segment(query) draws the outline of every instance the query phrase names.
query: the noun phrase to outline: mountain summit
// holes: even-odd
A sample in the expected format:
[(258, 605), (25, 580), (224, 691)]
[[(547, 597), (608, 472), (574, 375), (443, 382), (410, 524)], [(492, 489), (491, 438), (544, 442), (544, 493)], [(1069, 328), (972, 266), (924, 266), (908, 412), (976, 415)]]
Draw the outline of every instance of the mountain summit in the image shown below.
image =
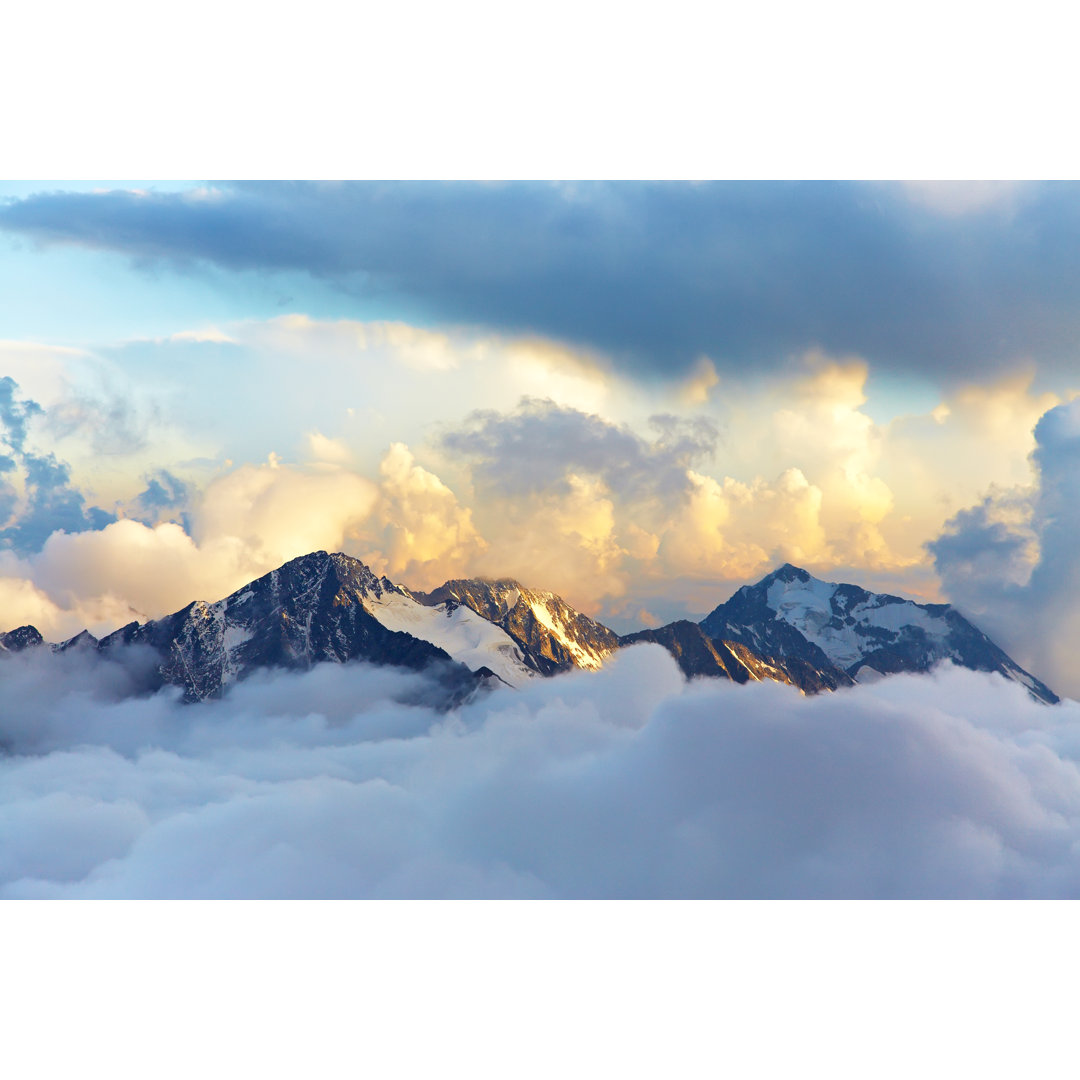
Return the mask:
[(743, 587), (700, 622), (701, 629), (712, 638), (738, 642), (758, 652), (782, 658), (798, 658), (823, 671), (831, 670), (838, 680), (866, 681), (896, 672), (924, 672), (945, 660), (975, 670), (996, 672), (1025, 686), (1038, 699), (1051, 704), (1059, 699), (1050, 689), (1023, 669), (949, 604), (921, 604), (894, 595), (873, 593), (855, 585), (823, 582), (800, 568), (787, 563), (752, 586)]
[[(515, 582), (449, 581), (431, 594), (415, 593), (375, 573), (361, 561), (343, 554), (318, 551), (292, 560), (215, 603), (196, 601), (171, 615), (141, 624), (133, 622), (99, 640), (86, 631), (52, 647), (54, 652), (95, 651), (106, 658), (126, 646), (142, 646), (157, 656), (141, 689), (151, 691), (165, 685), (183, 686), (185, 701), (201, 701), (219, 696), (232, 684), (263, 668), (305, 669), (317, 663), (359, 660), (437, 673), (439, 681), (450, 686), (449, 702), (491, 681), (517, 686), (527, 680), (575, 667), (596, 668), (618, 645), (616, 634), (579, 613), (554, 594), (526, 589)], [(0, 652), (16, 652), (42, 645), (41, 635), (31, 626), (0, 635)]]
[(97, 647), (104, 653), (123, 645), (147, 645), (161, 656), (158, 673), (162, 684), (183, 685), (187, 701), (218, 697), (227, 686), (258, 669), (269, 667), (303, 669), (320, 662), (343, 662), (360, 659), (418, 670), (440, 663), (464, 686), (472, 675), (464, 665), (454, 673), (450, 654), (435, 642), (399, 630), (392, 620), (380, 620), (373, 612), (406, 598), (389, 579), (377, 577), (365, 564), (348, 556), (320, 551), (292, 560), (214, 604), (196, 601), (172, 615), (142, 624), (132, 623), (100, 640)]
[[(181, 686), (188, 702), (220, 696), (231, 684), (262, 668), (304, 669), (318, 663), (363, 660), (433, 673), (445, 689), (444, 704), (460, 701), (482, 686), (498, 682), (514, 685), (574, 668), (597, 669), (615, 649), (642, 641), (658, 642), (670, 651), (686, 675), (724, 677), (741, 683), (766, 679), (789, 683), (811, 694), (899, 672), (923, 672), (946, 660), (975, 670), (996, 672), (1025, 686), (1036, 699), (1052, 704), (1058, 698), (949, 605), (925, 605), (851, 585), (827, 583), (788, 563), (736, 593), (697, 624), (686, 620), (622, 637), (573, 608), (554, 593), (528, 588), (513, 580), (454, 579), (429, 593), (410, 591), (345, 554), (320, 551), (296, 558), (215, 603), (196, 601), (170, 616), (140, 624), (134, 621), (99, 641), (85, 631), (51, 649), (109, 656), (124, 646), (142, 646), (152, 660), (142, 689), (151, 691), (165, 685)], [(26, 625), (0, 635), (0, 654), (37, 649), (45, 644), (36, 629)]]

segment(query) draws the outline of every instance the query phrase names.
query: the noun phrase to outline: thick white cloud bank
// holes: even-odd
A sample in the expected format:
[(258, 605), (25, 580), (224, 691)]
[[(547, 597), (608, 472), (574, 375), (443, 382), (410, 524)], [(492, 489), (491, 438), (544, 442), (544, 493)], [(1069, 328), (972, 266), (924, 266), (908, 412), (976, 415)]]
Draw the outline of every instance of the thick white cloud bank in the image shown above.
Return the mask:
[(323, 665), (305, 674), (269, 674), (240, 685), (221, 702), (185, 708), (170, 691), (148, 699), (125, 698), (131, 672), (113, 663), (86, 669), (80, 657), (63, 656), (64, 674), (22, 655), (5, 659), (0, 768), (0, 897), (1076, 897), (1080, 889), (1080, 704), (1043, 707), (997, 677), (949, 668), (930, 676), (904, 676), (808, 699), (777, 683), (741, 687), (721, 681), (684, 682), (666, 651), (644, 644), (619, 655), (600, 673), (575, 673), (492, 694), (455, 712), (439, 713), (423, 705), (423, 678), (383, 668)]

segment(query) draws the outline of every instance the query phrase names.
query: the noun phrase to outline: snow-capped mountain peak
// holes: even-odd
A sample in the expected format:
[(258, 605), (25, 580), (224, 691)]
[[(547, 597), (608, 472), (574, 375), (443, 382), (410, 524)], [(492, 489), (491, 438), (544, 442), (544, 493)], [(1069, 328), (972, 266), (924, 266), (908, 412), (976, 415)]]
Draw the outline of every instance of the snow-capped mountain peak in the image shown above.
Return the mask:
[(1057, 701), (1056, 695), (1017, 664), (949, 604), (922, 604), (895, 595), (872, 593), (856, 585), (825, 582), (790, 564), (786, 564), (754, 585), (743, 587), (702, 621), (701, 626), (711, 636), (740, 641), (774, 656), (800, 656), (817, 666), (829, 665), (856, 682), (900, 671), (926, 671), (938, 662), (949, 661), (978, 670), (995, 671), (1026, 686), (1033, 695), (1044, 701)]
[[(789, 563), (738, 591), (697, 624), (684, 620), (621, 638), (550, 591), (528, 588), (514, 579), (452, 579), (430, 593), (410, 591), (349, 556), (320, 551), (296, 558), (216, 602), (195, 601), (169, 616), (141, 624), (133, 622), (99, 641), (86, 631), (50, 648), (54, 652), (109, 655), (112, 649), (134, 644), (150, 647), (160, 658), (143, 690), (178, 684), (189, 701), (214, 697), (255, 670), (267, 667), (305, 668), (320, 662), (364, 661), (444, 671), (448, 701), (458, 700), (489, 679), (517, 686), (530, 679), (574, 668), (595, 669), (618, 647), (648, 640), (667, 647), (687, 676), (716, 676), (743, 682), (765, 679), (789, 683), (811, 694), (898, 672), (922, 672), (945, 660), (976, 670), (996, 672), (1023, 685), (1037, 699), (1054, 703), (1056, 696), (949, 605), (925, 604), (848, 584), (825, 582)], [(45, 644), (34, 627), (25, 626), (0, 634), (0, 655), (33, 650)]]

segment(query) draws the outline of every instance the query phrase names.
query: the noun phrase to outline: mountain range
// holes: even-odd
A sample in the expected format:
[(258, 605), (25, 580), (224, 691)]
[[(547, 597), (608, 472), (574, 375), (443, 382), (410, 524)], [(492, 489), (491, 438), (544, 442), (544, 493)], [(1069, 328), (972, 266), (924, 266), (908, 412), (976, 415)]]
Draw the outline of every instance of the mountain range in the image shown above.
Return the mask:
[(826, 583), (789, 563), (737, 592), (698, 623), (685, 620), (622, 636), (579, 612), (554, 593), (527, 588), (512, 580), (452, 579), (431, 592), (410, 591), (349, 556), (318, 551), (292, 560), (215, 603), (196, 601), (161, 619), (129, 624), (98, 640), (86, 631), (51, 647), (32, 625), (0, 633), (0, 654), (49, 647), (55, 654), (77, 649), (108, 659), (137, 646), (144, 657), (138, 689), (148, 693), (167, 685), (182, 687), (185, 701), (213, 699), (256, 670), (271, 668), (305, 669), (322, 662), (366, 661), (433, 673), (445, 705), (454, 705), (487, 684), (515, 685), (575, 668), (596, 669), (617, 649), (645, 640), (665, 646), (688, 677), (726, 677), (740, 683), (768, 679), (787, 683), (811, 694), (903, 672), (926, 672), (943, 660), (1018, 682), (1037, 700), (1054, 704), (1059, 698), (948, 604), (924, 604), (846, 584)]

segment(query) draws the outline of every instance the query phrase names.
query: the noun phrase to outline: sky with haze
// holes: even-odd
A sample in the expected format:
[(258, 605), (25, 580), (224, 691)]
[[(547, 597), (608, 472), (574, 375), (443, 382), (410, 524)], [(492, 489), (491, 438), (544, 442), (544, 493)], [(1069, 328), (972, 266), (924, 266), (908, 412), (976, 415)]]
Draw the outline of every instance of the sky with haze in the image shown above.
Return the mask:
[(824, 578), (956, 605), (1059, 693), (1080, 694), (1080, 676), (1068, 646), (1080, 606), (1080, 564), (1072, 539), (1080, 478), (1080, 186), (1066, 183), (257, 183), (117, 181), (95, 183), (20, 183), (0, 187), (0, 630), (32, 622), (51, 640), (165, 614), (197, 598), (214, 601), (292, 557), (315, 549), (343, 550), (409, 587), (429, 589), (454, 576), (509, 576), (553, 592), (622, 633), (705, 612), (787, 560)]

